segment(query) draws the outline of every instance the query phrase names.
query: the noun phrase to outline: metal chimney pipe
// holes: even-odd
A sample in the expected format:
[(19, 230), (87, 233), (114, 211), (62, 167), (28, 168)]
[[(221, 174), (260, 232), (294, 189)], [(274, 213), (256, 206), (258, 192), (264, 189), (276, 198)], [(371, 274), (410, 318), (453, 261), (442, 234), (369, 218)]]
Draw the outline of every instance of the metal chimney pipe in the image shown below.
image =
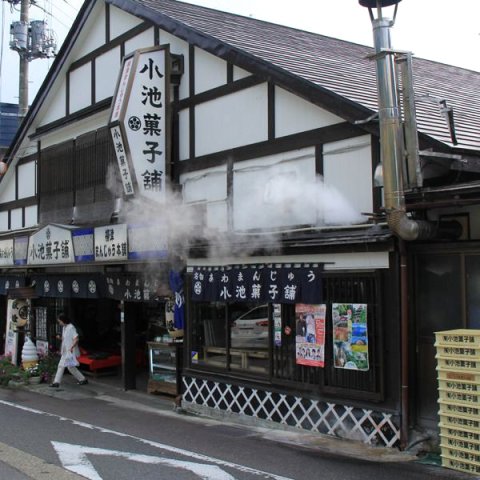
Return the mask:
[[(416, 221), (409, 218), (406, 213), (404, 189), (405, 148), (395, 66), (395, 55), (391, 47), (390, 29), (394, 24), (394, 20), (382, 17), (382, 7), (386, 6), (395, 5), (395, 13), (397, 5), (401, 0), (358, 0), (361, 5), (369, 8), (373, 29), (377, 78), (377, 83), (381, 152), (381, 159), (383, 168), (384, 202), (387, 215), (387, 222), (391, 230), (403, 240), (411, 241), (419, 239), (433, 238), (437, 232), (437, 227), (429, 222)], [(372, 10), (375, 6), (377, 10), (377, 18), (374, 18)]]

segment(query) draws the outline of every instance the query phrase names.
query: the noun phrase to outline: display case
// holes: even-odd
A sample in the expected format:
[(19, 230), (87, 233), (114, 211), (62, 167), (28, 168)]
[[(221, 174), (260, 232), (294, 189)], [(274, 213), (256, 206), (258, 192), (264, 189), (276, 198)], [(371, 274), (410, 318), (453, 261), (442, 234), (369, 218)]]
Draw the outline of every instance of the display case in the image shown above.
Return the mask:
[(149, 372), (148, 393), (165, 393), (173, 395), (177, 395), (177, 345), (171, 343), (151, 342), (147, 342), (148, 346), (149, 362)]

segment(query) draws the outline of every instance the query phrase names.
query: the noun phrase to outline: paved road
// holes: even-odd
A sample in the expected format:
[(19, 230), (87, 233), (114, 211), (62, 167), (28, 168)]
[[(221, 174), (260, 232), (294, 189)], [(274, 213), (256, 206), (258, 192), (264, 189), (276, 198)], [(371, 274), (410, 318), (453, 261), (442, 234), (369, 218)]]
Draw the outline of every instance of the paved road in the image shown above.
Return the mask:
[(189, 480), (197, 479), (220, 480), (275, 479), (370, 480), (374, 476), (391, 480), (450, 479), (471, 479), (471, 476), (440, 468), (421, 465), (402, 455), (380, 455), (367, 460), (342, 455), (348, 451), (343, 442), (310, 442), (309, 437), (285, 432), (249, 428), (192, 416), (181, 415), (173, 410), (173, 402), (144, 396), (140, 402), (138, 396), (98, 389), (91, 385), (87, 388), (67, 385), (63, 390), (53, 392), (47, 387), (33, 391), (0, 389), (0, 478), (12, 480), (36, 479), (63, 480), (85, 478), (96, 480), (168, 479)]

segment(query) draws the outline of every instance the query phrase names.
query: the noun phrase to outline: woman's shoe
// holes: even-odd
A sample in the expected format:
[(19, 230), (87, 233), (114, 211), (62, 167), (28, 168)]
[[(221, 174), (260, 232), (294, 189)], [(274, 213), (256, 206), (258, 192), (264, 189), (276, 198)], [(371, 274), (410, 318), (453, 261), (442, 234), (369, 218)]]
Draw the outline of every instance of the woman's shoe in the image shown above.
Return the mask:
[(78, 382), (78, 385), (84, 385), (88, 384), (88, 380), (86, 379), (83, 380)]
[(60, 384), (59, 386), (59, 383), (53, 383), (49, 385), (49, 387), (54, 388), (59, 388)]

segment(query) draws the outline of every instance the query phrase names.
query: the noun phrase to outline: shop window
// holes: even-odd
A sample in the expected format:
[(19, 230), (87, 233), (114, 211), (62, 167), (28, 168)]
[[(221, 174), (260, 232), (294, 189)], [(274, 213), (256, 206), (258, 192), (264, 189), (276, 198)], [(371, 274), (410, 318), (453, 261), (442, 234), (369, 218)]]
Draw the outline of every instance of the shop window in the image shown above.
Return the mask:
[[(383, 394), (381, 351), (383, 347), (380, 326), (381, 273), (351, 274), (325, 274), (322, 279), (323, 303), (318, 305), (236, 303), (210, 302), (192, 302), (191, 366), (211, 371), (220, 371), (264, 377), (268, 376), (274, 384), (291, 384), (293, 388), (311, 391), (337, 392), (354, 391), (356, 396), (367, 395), (378, 399)], [(346, 340), (354, 351), (354, 340), (359, 340), (360, 350), (364, 352), (364, 361), (353, 365), (334, 364), (336, 357), (332, 308), (340, 309), (339, 304), (349, 306), (353, 308), (351, 335)], [(301, 308), (318, 313), (318, 338), (298, 319)], [(297, 350), (302, 337), (308, 354), (308, 359)], [(356, 310), (361, 311), (365, 322), (360, 325), (355, 316)]]
[(266, 374), (268, 370), (269, 324), (269, 305), (257, 305), (253, 303), (235, 303), (227, 305), (221, 302), (199, 302), (194, 304), (193, 341), (193, 348), (192, 363), (208, 367), (225, 369), (242, 372)]

